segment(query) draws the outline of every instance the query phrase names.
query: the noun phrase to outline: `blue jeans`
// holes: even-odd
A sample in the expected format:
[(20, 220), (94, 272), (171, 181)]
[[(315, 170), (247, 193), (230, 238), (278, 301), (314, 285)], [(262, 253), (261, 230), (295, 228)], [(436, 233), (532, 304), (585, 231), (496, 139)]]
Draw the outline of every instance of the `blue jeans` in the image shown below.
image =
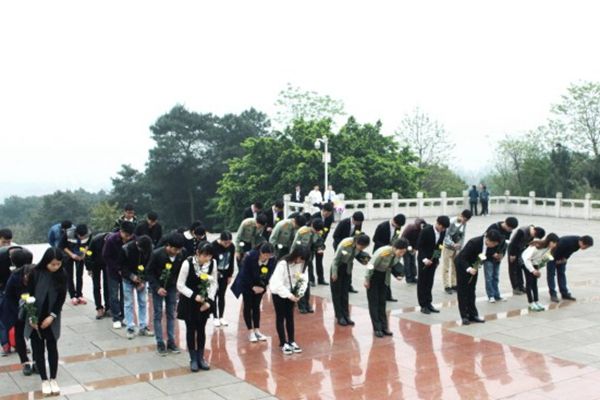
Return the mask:
[(547, 264), (547, 280), (550, 296), (557, 296), (556, 287), (555, 275), (556, 275), (558, 283), (559, 290), (562, 296), (569, 295), (570, 292), (567, 286), (566, 269), (567, 264), (556, 264), (555, 261), (549, 261)]
[(486, 295), (487, 293), (488, 298), (493, 298), (499, 300), (501, 297), (498, 284), (499, 284), (499, 275), (500, 263), (496, 262), (489, 261), (485, 261), (483, 264), (485, 279)]
[(122, 280), (120, 277), (116, 278), (109, 275), (109, 287), (110, 305), (110, 309), (112, 316), (113, 322), (120, 321), (123, 319), (122, 311), (123, 307), (122, 284)]
[(176, 314), (177, 292), (176, 286), (167, 290), (167, 295), (163, 298), (154, 291), (152, 292), (153, 300), (153, 314), (155, 335), (157, 344), (164, 344), (162, 325), (163, 301), (164, 301), (166, 305), (167, 327), (168, 344), (175, 344), (175, 328)]
[(134, 329), (135, 325), (134, 320), (134, 297), (137, 297), (138, 315), (138, 323), (140, 329), (147, 328), (147, 287), (146, 282), (141, 290), (136, 287), (138, 286), (127, 280), (123, 280), (124, 298), (124, 307), (125, 321), (128, 329)]

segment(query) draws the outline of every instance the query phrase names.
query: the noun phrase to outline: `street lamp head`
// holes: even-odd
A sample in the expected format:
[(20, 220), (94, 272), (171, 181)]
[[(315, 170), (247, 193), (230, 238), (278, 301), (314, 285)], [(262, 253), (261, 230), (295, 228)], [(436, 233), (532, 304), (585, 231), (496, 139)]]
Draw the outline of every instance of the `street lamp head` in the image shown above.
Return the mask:
[(316, 139), (314, 143), (314, 146), (316, 150), (319, 150), (321, 146), (320, 145), (320, 139)]

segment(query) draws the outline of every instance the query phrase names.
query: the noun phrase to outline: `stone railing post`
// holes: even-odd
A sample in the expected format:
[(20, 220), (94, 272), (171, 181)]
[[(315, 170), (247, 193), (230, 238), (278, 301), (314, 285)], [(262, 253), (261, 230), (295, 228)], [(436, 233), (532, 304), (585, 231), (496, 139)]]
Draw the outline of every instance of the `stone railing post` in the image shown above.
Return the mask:
[(589, 192), (585, 194), (584, 207), (584, 219), (588, 220), (591, 219), (592, 215), (592, 211), (591, 200), (592, 196)]
[(372, 219), (373, 211), (373, 194), (371, 193), (366, 193), (366, 197), (367, 203), (365, 220), (370, 220)]
[(290, 208), (289, 204), (291, 201), (291, 194), (284, 194), (283, 198), (284, 202), (284, 218), (288, 218), (288, 216), (290, 213)]
[(463, 198), (463, 209), (470, 209), (468, 190), (463, 190), (462, 194)]
[(528, 209), (529, 215), (534, 215), (534, 211), (535, 201), (536, 194), (535, 191), (530, 191), (529, 194), (528, 205)]
[(398, 193), (396, 192), (394, 192), (391, 194), (392, 212), (394, 216), (397, 214), (398, 214)]
[(423, 198), (423, 192), (419, 192), (421, 191), (417, 192), (417, 216), (422, 218), (423, 214), (424, 203)]
[(509, 190), (505, 190), (504, 195), (505, 199), (505, 203), (503, 213), (507, 214), (508, 213), (510, 212), (510, 208), (509, 210), (510, 204), (510, 192)]
[(441, 201), (442, 215), (448, 215), (447, 212), (447, 192), (443, 191), (440, 193)]
[(555, 212), (555, 216), (556, 218), (560, 218), (561, 214), (562, 204), (562, 200), (563, 196), (562, 192), (558, 192), (556, 193)]

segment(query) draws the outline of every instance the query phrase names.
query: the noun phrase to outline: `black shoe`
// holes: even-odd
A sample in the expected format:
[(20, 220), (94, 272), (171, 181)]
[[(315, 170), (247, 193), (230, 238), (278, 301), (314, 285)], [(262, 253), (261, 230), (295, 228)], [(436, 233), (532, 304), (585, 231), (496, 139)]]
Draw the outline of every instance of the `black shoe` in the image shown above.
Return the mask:
[(318, 283), (320, 285), (329, 286), (329, 283), (323, 280), (319, 280)]
[(462, 318), (462, 325), (470, 325), (471, 322), (470, 322), (468, 318)]
[(31, 376), (33, 373), (33, 368), (31, 364), (27, 363), (23, 368), (23, 370), (22, 371), (25, 376)]
[(38, 370), (35, 362), (33, 362), (32, 365), (32, 372), (35, 374), (39, 374), (39, 371)]
[(165, 343), (158, 343), (157, 346), (157, 351), (158, 355), (162, 356), (166, 356), (167, 354), (167, 350), (164, 344)]
[(345, 318), (342, 318), (338, 319), (338, 324), (342, 326), (347, 326), (348, 324), (347, 320)]
[(429, 308), (423, 307), (421, 307), (420, 311), (422, 312), (420, 313), (427, 314), (431, 314), (431, 310), (430, 312)]
[(346, 318), (347, 324), (351, 326), (354, 326), (355, 324), (356, 323), (352, 320), (348, 318)]
[(457, 292), (457, 286), (452, 286), (451, 289), (455, 292)]
[(440, 311), (440, 310), (436, 308), (432, 305), (430, 303), (427, 308), (433, 313), (439, 313)]
[(312, 307), (308, 307), (306, 310), (307, 313), (313, 313), (315, 312), (313, 308)]
[(189, 351), (190, 355), (190, 368), (191, 372), (197, 372), (199, 371), (199, 367), (197, 359), (198, 359), (198, 352), (196, 351)]
[(305, 308), (299, 308), (299, 310), (300, 314), (304, 314), (308, 313), (307, 309)]
[(349, 290), (350, 293), (358, 293), (358, 291), (351, 286)]
[(199, 359), (198, 364), (200, 369), (205, 371), (210, 370), (210, 366), (209, 365), (203, 357)]
[(393, 336), (393, 332), (392, 332), (388, 330), (384, 330), (382, 331), (385, 336)]
[(563, 300), (576, 301), (576, 298), (571, 295), (572, 294), (568, 294), (566, 295), (562, 295), (562, 298)]
[(173, 343), (169, 343), (167, 346), (167, 350), (172, 353), (177, 354), (181, 353), (181, 350)]
[(445, 287), (445, 292), (448, 294), (453, 294), (453, 289), (449, 287), (447, 287), (446, 289)]
[(384, 333), (381, 331), (376, 331), (375, 330), (374, 335), (379, 338), (383, 338), (384, 337)]
[(475, 317), (470, 317), (469, 320), (470, 322), (479, 323), (485, 323), (485, 320), (482, 318), (478, 316), (473, 316)]
[(314, 281), (310, 281), (310, 287), (315, 287), (316, 285)]
[(550, 297), (551, 301), (555, 303), (559, 303), (560, 301), (556, 295), (551, 295)]
[(387, 298), (386, 301), (391, 302), (398, 302), (398, 299), (391, 297), (389, 298)]

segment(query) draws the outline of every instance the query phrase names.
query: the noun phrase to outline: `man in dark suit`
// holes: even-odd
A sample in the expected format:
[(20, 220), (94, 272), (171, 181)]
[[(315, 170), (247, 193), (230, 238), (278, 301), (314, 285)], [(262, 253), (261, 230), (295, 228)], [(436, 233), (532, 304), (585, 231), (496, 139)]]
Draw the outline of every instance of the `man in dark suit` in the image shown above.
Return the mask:
[(457, 278), (458, 306), (463, 325), (468, 325), (472, 322), (476, 322), (481, 323), (486, 322), (478, 314), (476, 306), (476, 288), (478, 273), (486, 257), (485, 254), (488, 248), (496, 248), (503, 240), (502, 234), (496, 230), (490, 230), (484, 235), (472, 238), (458, 254), (455, 258), (455, 263)]
[[(342, 240), (348, 237), (352, 237), (361, 233), (362, 231), (362, 224), (364, 220), (364, 214), (360, 211), (355, 211), (351, 218), (346, 218), (341, 220), (336, 227), (333, 236), (333, 246), (335, 251)], [(350, 288), (349, 293), (358, 293), (352, 285), (352, 280), (350, 275)]]
[(302, 193), (300, 185), (296, 185), (294, 191), (292, 192), (291, 199), (292, 202), (303, 203), (304, 201), (304, 196)]
[(283, 219), (283, 211), (284, 205), (282, 200), (277, 200), (272, 206), (270, 211), (265, 212), (267, 219), (267, 224), (264, 230), (263, 235), (268, 242), (272, 231), (274, 227), (277, 223)]
[[(374, 247), (373, 252), (374, 252), (379, 248), (386, 245), (390, 245), (395, 239), (400, 237), (400, 232), (406, 221), (404, 214), (398, 214), (391, 219), (391, 220), (380, 223), (377, 227), (373, 236)], [(392, 295), (390, 286), (386, 285), (385, 287), (386, 293), (386, 301), (397, 302), (397, 299), (393, 298)]]
[(254, 201), (251, 205), (251, 206), (245, 209), (243, 213), (243, 219), (252, 218), (256, 218), (256, 216), (260, 213), (261, 213), (263, 206), (261, 202), (259, 201)]
[(426, 225), (422, 230), (419, 236), (417, 243), (418, 278), (417, 289), (418, 300), (422, 313), (427, 314), (440, 312), (432, 304), (432, 289), (435, 275), (435, 271), (439, 263), (445, 235), (445, 231), (449, 226), (450, 222), (448, 216), (439, 216), (436, 221), (435, 225)]
[(403, 264), (404, 262), (404, 270), (407, 284), (416, 284), (417, 282), (416, 254), (417, 242), (422, 229), (426, 225), (426, 221), (421, 218), (416, 218), (413, 223), (406, 226), (400, 237), (406, 239), (409, 243), (409, 248), (404, 257)]
[(586, 236), (565, 236), (561, 237), (556, 248), (552, 252), (554, 260), (548, 262), (547, 269), (547, 281), (552, 302), (559, 302), (556, 290), (555, 274), (557, 279), (560, 292), (563, 300), (569, 300), (574, 301), (576, 300), (572, 295), (567, 286), (566, 267), (568, 259), (578, 250), (584, 250), (594, 245), (592, 236), (584, 235)]
[[(324, 224), (323, 233), (323, 242), (324, 244), (331, 229), (331, 226), (334, 221), (333, 212), (334, 210), (332, 202), (328, 202), (323, 205), (322, 210), (311, 215), (311, 219), (319, 218), (323, 220)], [(324, 278), (323, 257), (323, 252), (315, 254), (316, 267), (317, 283), (320, 285), (328, 285)], [(311, 268), (309, 271), (309, 276), (310, 282), (314, 287), (315, 279), (314, 273)]]

